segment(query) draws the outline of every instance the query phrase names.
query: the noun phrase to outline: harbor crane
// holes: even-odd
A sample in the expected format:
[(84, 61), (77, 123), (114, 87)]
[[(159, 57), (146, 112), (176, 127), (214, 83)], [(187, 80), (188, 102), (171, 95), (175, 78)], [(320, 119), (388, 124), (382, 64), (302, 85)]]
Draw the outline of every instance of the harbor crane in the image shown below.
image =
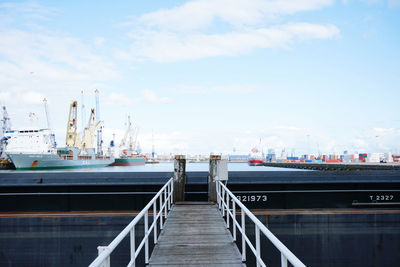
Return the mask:
[(68, 121), (67, 125), (66, 138), (66, 146), (69, 147), (77, 147), (77, 146), (80, 142), (79, 137), (77, 133), (77, 101), (73, 101), (70, 106)]
[(89, 118), (88, 124), (84, 131), (83, 139), (81, 143), (81, 150), (83, 151), (89, 148), (94, 148), (94, 142), (95, 132), (96, 130), (102, 122), (103, 121), (98, 121), (97, 122), (95, 114), (96, 115), (95, 109), (91, 109), (91, 112)]

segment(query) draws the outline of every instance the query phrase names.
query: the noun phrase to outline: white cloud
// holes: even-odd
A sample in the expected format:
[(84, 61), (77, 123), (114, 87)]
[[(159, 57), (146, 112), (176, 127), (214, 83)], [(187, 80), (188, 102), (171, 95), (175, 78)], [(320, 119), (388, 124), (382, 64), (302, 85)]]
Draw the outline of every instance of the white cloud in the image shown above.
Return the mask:
[[(129, 25), (134, 29), (127, 35), (133, 41), (129, 51), (116, 51), (115, 56), (121, 59), (135, 60), (139, 61), (148, 60), (163, 62), (169, 62), (200, 59), (209, 57), (226, 56), (234, 56), (247, 53), (255, 49), (276, 48), (288, 47), (295, 41), (322, 39), (330, 39), (340, 36), (340, 30), (335, 26), (330, 24), (288, 23), (272, 25), (276, 18), (302, 11), (312, 11), (330, 5), (333, 0), (299, 0), (295, 1), (285, 0), (270, 1), (260, 0), (251, 1), (205, 0), (195, 0), (173, 8), (160, 10), (142, 15)], [(221, 23), (229, 25), (222, 30), (218, 27)]]
[(40, 93), (39, 92), (29, 91), (30, 92), (23, 93), (22, 96), (22, 100), (27, 104), (42, 104), (45, 97)]
[(154, 91), (150, 90), (143, 90), (141, 93), (143, 97), (143, 99), (149, 102), (154, 103), (170, 103), (172, 100), (170, 98), (166, 97), (161, 97), (157, 95)]
[(174, 31), (181, 30), (192, 30), (204, 28), (210, 26), (214, 21), (219, 20), (236, 26), (255, 25), (264, 24), (266, 20), (282, 15), (293, 14), (297, 12), (304, 11), (315, 10), (332, 4), (334, 0), (280, 0), (276, 1), (254, 0), (250, 1), (246, 0), (238, 0), (234, 1), (228, 0), (194, 0), (173, 8), (167, 9), (163, 9), (153, 12), (145, 14), (138, 18), (137, 22), (150, 27), (158, 28), (164, 30), (170, 30)]
[(104, 104), (108, 106), (128, 106), (136, 104), (140, 102), (159, 103), (169, 103), (173, 100), (167, 97), (161, 97), (157, 95), (154, 91), (150, 90), (142, 90), (140, 96), (136, 98), (132, 98), (122, 93), (112, 93), (108, 95), (105, 99)]
[(170, 32), (159, 32), (151, 31), (143, 33), (141, 36), (136, 35), (134, 43), (131, 48), (130, 53), (130, 57), (141, 60), (148, 59), (160, 62), (168, 62), (199, 59), (201, 58), (221, 56), (232, 56), (247, 53), (254, 49), (261, 48), (273, 48), (288, 47), (293, 41), (300, 40), (325, 39), (331, 39), (340, 36), (340, 31), (335, 25), (324, 25), (305, 23), (291, 23), (289, 24), (281, 25), (268, 28), (250, 29), (222, 34), (206, 34), (198, 33), (183, 35)]
[(94, 42), (93, 40), (95, 46), (99, 47), (103, 46), (105, 42), (105, 38), (103, 37), (98, 37), (94, 38)]
[(222, 85), (206, 87), (207, 86), (179, 86), (176, 88), (171, 90), (181, 93), (188, 94), (208, 94), (213, 93), (211, 94), (218, 93), (241, 94), (245, 94), (252, 93), (258, 90), (260, 90), (261, 86), (254, 85), (250, 84), (233, 84), (229, 85)]
[(138, 102), (140, 100), (138, 99), (130, 98), (125, 95), (121, 93), (110, 93), (106, 98), (104, 102), (105, 105), (112, 106), (127, 106), (132, 105)]
[(10, 99), (10, 94), (11, 93), (7, 92), (0, 91), (0, 102), (7, 101)]

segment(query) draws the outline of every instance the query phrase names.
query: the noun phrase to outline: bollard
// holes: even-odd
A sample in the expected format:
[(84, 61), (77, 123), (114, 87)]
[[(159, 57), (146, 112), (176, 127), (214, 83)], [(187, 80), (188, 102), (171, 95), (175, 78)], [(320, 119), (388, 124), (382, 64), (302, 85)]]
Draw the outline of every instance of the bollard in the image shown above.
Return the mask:
[(174, 177), (173, 184), (174, 182), (173, 189), (173, 199), (174, 203), (181, 201), (184, 201), (185, 177), (185, 170), (186, 160), (184, 155), (175, 155), (174, 166)]
[(211, 202), (216, 203), (217, 201), (216, 186), (215, 177), (217, 176), (218, 168), (218, 163), (221, 159), (221, 156), (217, 155), (210, 155), (209, 166), (209, 170), (208, 189), (208, 201)]

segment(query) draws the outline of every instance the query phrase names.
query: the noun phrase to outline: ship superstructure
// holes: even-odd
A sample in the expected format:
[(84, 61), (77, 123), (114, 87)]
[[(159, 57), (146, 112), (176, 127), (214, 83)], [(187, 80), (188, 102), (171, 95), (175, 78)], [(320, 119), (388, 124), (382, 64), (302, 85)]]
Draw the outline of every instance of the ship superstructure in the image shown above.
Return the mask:
[(138, 129), (136, 126), (133, 130), (132, 125), (129, 115), (128, 117), (127, 128), (125, 132), (124, 136), (120, 143), (118, 151), (114, 152), (116, 155), (115, 161), (111, 166), (123, 166), (138, 165), (142, 165), (146, 163), (146, 158), (138, 153), (136, 148)]

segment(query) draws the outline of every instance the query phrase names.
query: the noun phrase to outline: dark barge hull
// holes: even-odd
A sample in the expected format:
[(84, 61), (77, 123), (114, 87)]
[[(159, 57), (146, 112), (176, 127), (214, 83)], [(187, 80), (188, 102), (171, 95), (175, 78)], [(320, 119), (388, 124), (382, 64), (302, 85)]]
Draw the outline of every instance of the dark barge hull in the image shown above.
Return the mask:
[[(250, 209), (299, 209), (322, 208), (387, 208), (400, 207), (400, 172), (393, 171), (302, 172), (278, 171), (267, 172), (230, 172), (228, 186)], [(111, 172), (107, 173), (75, 172), (11, 172), (0, 174), (0, 211), (68, 211), (141, 210), (145, 205), (173, 174), (172, 172)], [(193, 201), (207, 200), (207, 172), (188, 172), (185, 193), (186, 200)]]
[[(230, 172), (228, 186), (246, 205), (254, 210), (256, 215), (296, 255), (308, 266), (398, 266), (400, 243), (400, 211), (399, 207), (400, 173), (390, 171), (335, 172)], [(115, 237), (147, 203), (169, 178), (173, 176), (172, 172), (121, 173), (57, 172), (10, 172), (0, 173), (0, 266), (87, 266), (97, 255), (97, 246), (109, 244)], [(187, 177), (186, 200), (207, 200), (207, 172), (188, 172)], [(129, 260), (129, 239), (126, 239), (112, 255), (111, 262), (118, 266), (126, 265)], [(281, 256), (263, 239), (261, 246), (268, 258), (267, 266), (279, 266)], [(254, 225), (246, 224), (247, 235), (254, 239)], [(143, 236), (143, 226), (140, 222), (136, 241), (137, 245)], [(248, 266), (255, 266), (254, 259), (248, 254)], [(143, 255), (139, 255), (137, 266), (144, 266)]]

